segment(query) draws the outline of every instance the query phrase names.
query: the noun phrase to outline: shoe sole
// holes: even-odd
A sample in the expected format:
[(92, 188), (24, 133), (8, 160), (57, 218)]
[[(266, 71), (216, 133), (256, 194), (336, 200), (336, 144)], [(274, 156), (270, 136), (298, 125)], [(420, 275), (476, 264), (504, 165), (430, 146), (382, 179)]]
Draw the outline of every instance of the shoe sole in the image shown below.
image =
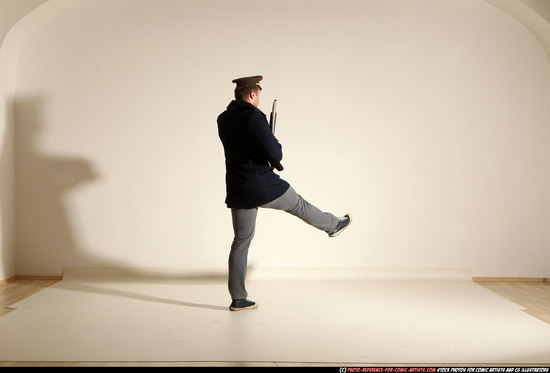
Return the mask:
[(258, 308), (258, 304), (257, 303), (251, 306), (245, 307), (231, 307), (230, 305), (229, 310), (232, 311), (240, 311), (245, 310), (254, 309)]
[(348, 215), (350, 219), (348, 224), (340, 230), (337, 232), (328, 236), (332, 238), (337, 236), (341, 233), (351, 225), (353, 219), (351, 214), (346, 214)]

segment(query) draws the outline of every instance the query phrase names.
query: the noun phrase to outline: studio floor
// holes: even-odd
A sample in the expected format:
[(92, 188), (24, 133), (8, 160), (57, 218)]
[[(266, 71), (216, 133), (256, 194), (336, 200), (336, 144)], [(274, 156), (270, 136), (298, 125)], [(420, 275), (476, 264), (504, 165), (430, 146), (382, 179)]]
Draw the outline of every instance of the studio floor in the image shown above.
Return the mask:
[(0, 317), (0, 362), (35, 362), (156, 363), (190, 365), (382, 365), (550, 365), (550, 324), (525, 312), (521, 306), (472, 281), (468, 275), (436, 276), (339, 276), (320, 271), (250, 274), (248, 283), (249, 297), (259, 303), (258, 310), (230, 312), (225, 276), (207, 272), (178, 275), (171, 273), (132, 273), (114, 270), (65, 270), (62, 280), (10, 306), (11, 311)]

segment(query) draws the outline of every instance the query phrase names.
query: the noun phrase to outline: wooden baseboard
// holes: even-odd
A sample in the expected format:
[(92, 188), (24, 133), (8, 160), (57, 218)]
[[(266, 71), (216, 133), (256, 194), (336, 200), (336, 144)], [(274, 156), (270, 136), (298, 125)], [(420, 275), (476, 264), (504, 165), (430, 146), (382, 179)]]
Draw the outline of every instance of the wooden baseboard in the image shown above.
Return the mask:
[[(550, 283), (550, 278), (541, 278), (519, 277), (473, 277), (473, 282), (525, 282), (546, 283)], [(30, 275), (17, 275), (0, 281), (0, 286), (5, 285), (13, 281), (18, 280), (62, 280), (64, 276), (52, 276)]]
[(51, 276), (31, 275), (17, 275), (16, 274), (15, 279), (20, 280), (62, 280), (63, 276)]
[(12, 277), (2, 280), (0, 280), (0, 286), (2, 286), (8, 284), (8, 283), (13, 281), (17, 279), (16, 276), (12, 276)]
[(544, 283), (548, 283), (550, 282), (550, 278), (538, 278), (516, 277), (473, 277), (473, 281), (476, 282), (529, 282)]
[(62, 280), (63, 276), (56, 276), (24, 275), (18, 275), (2, 280), (0, 280), (0, 286), (6, 285), (11, 282), (18, 280), (49, 280), (47, 281), (55, 280), (59, 281)]

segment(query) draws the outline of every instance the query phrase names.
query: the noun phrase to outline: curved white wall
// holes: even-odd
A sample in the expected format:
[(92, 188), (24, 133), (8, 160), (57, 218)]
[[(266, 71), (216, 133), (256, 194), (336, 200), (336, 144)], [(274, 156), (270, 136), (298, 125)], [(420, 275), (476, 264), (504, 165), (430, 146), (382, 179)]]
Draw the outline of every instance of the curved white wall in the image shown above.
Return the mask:
[(14, 203), (13, 134), (13, 112), (12, 108), (14, 85), (14, 77), (18, 54), (21, 44), (17, 37), (12, 37), (4, 44), (6, 36), (15, 24), (27, 14), (47, 0), (0, 0), (0, 125), (0, 283), (4, 280), (11, 278), (15, 275), (14, 219)]
[(258, 267), (472, 268), (474, 276), (516, 276), (549, 277), (550, 255), (550, 126), (550, 70), (544, 49), (532, 33), (517, 21), (480, 0), (448, 1), (279, 1), (275, 7), (268, 1), (238, 1), (122, 0), (98, 2), (84, 0), (54, 13), (23, 45), (17, 67), (15, 103), (16, 144), (16, 242), (18, 274), (59, 274), (65, 266), (183, 267), (225, 267), (232, 234), (229, 210), (225, 209), (223, 155), (214, 120), (232, 98), (232, 79), (243, 75), (264, 74), (262, 110), (268, 111), (273, 97), (279, 100), (278, 137), (285, 153), (283, 177), (315, 205), (338, 214), (350, 212), (356, 217), (352, 228), (334, 240), (286, 214), (261, 210), (249, 262)]
[(550, 4), (545, 0), (483, 0), (486, 2), (509, 14), (526, 27), (537, 39), (541, 44), (545, 51), (550, 62), (550, 28), (549, 24), (550, 16)]
[(531, 8), (538, 14), (544, 18), (545, 18), (547, 22), (550, 22), (550, 3), (546, 0), (518, 0), (525, 4)]

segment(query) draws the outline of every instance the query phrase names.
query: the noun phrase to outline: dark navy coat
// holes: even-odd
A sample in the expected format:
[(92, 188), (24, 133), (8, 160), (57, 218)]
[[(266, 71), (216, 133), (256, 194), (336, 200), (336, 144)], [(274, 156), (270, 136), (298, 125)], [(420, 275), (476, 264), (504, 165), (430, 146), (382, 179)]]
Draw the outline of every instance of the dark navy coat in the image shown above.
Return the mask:
[(225, 111), (217, 117), (218, 133), (224, 148), (226, 168), (226, 203), (228, 208), (253, 208), (275, 200), (284, 194), (289, 189), (289, 184), (272, 171), (270, 165), (280, 171), (284, 169), (280, 162), (282, 158), (282, 147), (272, 133), (264, 113), (252, 104), (241, 100), (233, 100)]

